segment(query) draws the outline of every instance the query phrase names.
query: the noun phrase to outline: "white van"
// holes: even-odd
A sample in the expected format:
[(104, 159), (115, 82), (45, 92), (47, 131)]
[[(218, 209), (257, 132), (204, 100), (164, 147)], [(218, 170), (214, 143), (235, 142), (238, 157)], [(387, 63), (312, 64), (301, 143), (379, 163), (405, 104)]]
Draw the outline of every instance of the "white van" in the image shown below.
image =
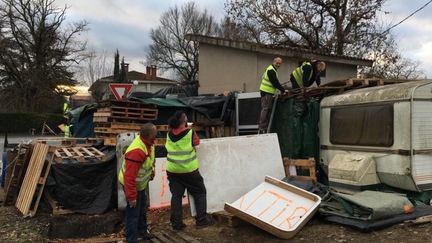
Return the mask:
[(320, 131), (321, 157), (320, 163), (329, 174), (329, 164), (345, 155), (352, 155), (359, 156), (359, 161), (365, 158), (371, 160), (379, 182), (397, 188), (413, 191), (423, 191), (432, 189), (432, 80), (424, 80), (360, 89), (342, 94), (324, 98), (321, 103)]

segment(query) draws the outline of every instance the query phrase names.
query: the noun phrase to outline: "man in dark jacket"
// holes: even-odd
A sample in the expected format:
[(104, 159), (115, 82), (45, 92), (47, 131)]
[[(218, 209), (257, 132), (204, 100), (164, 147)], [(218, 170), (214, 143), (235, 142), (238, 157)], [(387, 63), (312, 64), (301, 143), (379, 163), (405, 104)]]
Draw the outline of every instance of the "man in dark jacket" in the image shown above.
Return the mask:
[(269, 112), (271, 109), (276, 91), (277, 88), (284, 95), (285, 90), (280, 83), (278, 79), (277, 71), (279, 67), (280, 67), (282, 63), (282, 59), (279, 57), (275, 57), (272, 64), (267, 67), (263, 75), (260, 87), (261, 99), (261, 110), (259, 124), (259, 133), (266, 133), (269, 121), (268, 122), (269, 116)]
[(300, 88), (307, 87), (311, 86), (314, 82), (319, 86), (321, 82), (320, 77), (321, 72), (325, 71), (326, 66), (325, 62), (321, 61), (316, 61), (308, 62), (310, 61), (306, 61), (302, 63), (302, 65), (298, 67), (292, 72), (290, 76), (290, 80), (292, 85), (292, 88)]

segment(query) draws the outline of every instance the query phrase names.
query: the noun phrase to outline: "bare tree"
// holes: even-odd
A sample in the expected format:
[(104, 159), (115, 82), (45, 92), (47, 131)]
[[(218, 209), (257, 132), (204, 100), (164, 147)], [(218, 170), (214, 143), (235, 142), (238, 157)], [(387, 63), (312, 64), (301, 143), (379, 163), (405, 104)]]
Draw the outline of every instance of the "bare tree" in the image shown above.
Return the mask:
[(251, 29), (258, 29), (260, 35), (259, 40), (264, 43), (279, 44), (283, 44), (291, 46), (307, 47), (315, 50), (319, 49), (331, 53), (342, 55), (348, 52), (352, 45), (360, 45), (357, 40), (366, 38), (374, 34), (373, 30), (374, 22), (378, 11), (381, 7), (384, 0), (337, 0), (333, 1), (321, 0), (310, 0), (312, 1), (298, 0), (275, 1), (267, 0), (247, 0), (243, 1), (229, 0), (226, 5), (226, 9), (230, 17), (235, 21)]
[[(244, 29), (248, 30), (258, 43), (300, 47), (309, 49), (322, 51), (329, 54), (346, 55), (364, 58), (371, 58), (380, 63), (375, 69), (379, 67), (385, 61), (396, 71), (397, 67), (409, 67), (405, 65), (396, 66), (404, 62), (389, 32), (383, 31), (388, 27), (379, 21), (378, 14), (384, 4), (385, 0), (289, 0), (282, 1), (262, 0), (228, 0), (225, 6), (229, 17)], [(412, 73), (408, 70), (397, 70), (403, 72)], [(387, 73), (386, 77), (390, 77), (387, 71), (381, 74)]]
[(97, 52), (94, 48), (84, 55), (86, 58), (81, 62), (76, 73), (75, 77), (86, 84), (90, 86), (99, 79), (113, 74), (113, 63), (111, 59), (106, 50), (101, 50), (103, 51)]
[(259, 34), (257, 33), (255, 29), (248, 29), (244, 26), (231, 20), (231, 18), (227, 16), (225, 16), (222, 20), (220, 24), (218, 35), (218, 36), (223, 38), (241, 41), (256, 41), (260, 38), (258, 38)]
[(393, 36), (389, 34), (386, 39), (379, 43), (373, 43), (376, 45), (371, 47), (367, 56), (374, 61), (373, 66), (371, 67), (360, 67), (360, 73), (366, 77), (372, 77), (394, 79), (414, 79), (412, 80), (423, 78), (425, 77), (423, 70), (421, 70), (419, 62), (416, 62), (404, 57), (398, 52), (396, 43)]
[(189, 2), (180, 7), (176, 6), (163, 13), (160, 19), (160, 26), (151, 30), (151, 38), (154, 43), (150, 45), (147, 57), (147, 63), (156, 64), (161, 70), (174, 70), (181, 80), (179, 81), (196, 81), (198, 73), (198, 49), (195, 43), (192, 41), (185, 40), (184, 35), (189, 34), (216, 35), (218, 31), (218, 25), (210, 14), (205, 10), (200, 12), (194, 2)]
[(74, 85), (72, 78), (73, 74), (69, 69), (72, 64), (78, 63), (81, 59), (81, 55), (85, 48), (85, 43), (78, 41), (77, 36), (85, 30), (87, 23), (83, 21), (66, 26), (64, 22), (66, 18), (66, 7), (61, 9), (54, 6), (54, 0), (1, 0), (0, 16), (5, 19), (0, 48), (0, 85), (1, 99), (14, 105), (14, 109), (29, 111), (44, 111), (55, 98), (62, 95), (62, 89), (56, 89), (58, 85)]

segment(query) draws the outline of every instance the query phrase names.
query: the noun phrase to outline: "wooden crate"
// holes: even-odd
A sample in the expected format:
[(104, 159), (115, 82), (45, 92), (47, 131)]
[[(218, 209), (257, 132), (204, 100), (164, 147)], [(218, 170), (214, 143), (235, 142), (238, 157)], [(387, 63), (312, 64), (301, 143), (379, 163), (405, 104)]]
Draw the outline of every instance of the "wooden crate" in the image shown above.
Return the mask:
[[(290, 159), (285, 157), (284, 159), (283, 157), (283, 162), (286, 176), (289, 177), (293, 177), (300, 180), (313, 180), (311, 181), (315, 183), (317, 182), (316, 171), (316, 163), (314, 158), (304, 159)], [(299, 169), (307, 170), (309, 173), (309, 176), (291, 175), (289, 167), (291, 166), (295, 166), (296, 170)]]
[(18, 209), (25, 217), (29, 216), (32, 217), (36, 214), (38, 207), (44, 188), (51, 166), (52, 159), (54, 154), (52, 149), (46, 144), (40, 143), (36, 143), (33, 150), (26, 173), (15, 204)]

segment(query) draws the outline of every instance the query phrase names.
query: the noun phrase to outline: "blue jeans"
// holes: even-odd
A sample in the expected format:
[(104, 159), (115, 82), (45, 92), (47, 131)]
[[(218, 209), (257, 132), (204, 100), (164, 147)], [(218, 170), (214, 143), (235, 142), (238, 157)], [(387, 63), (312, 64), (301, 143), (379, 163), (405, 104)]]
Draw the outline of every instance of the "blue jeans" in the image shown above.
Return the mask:
[(126, 239), (128, 243), (134, 243), (138, 242), (138, 238), (140, 234), (147, 232), (147, 205), (146, 194), (145, 189), (137, 192), (137, 203), (135, 208), (130, 207), (129, 202), (127, 203), (126, 212)]

